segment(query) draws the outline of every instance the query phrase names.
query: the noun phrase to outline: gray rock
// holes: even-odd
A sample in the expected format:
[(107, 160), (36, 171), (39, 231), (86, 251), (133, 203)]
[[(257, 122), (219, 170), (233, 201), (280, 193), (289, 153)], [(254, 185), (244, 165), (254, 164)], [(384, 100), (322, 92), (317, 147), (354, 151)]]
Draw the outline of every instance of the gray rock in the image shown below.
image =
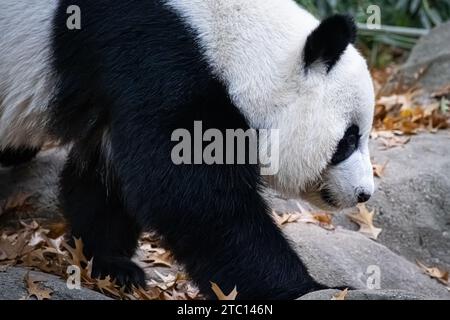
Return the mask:
[[(344, 300), (355, 300), (428, 300), (429, 297), (418, 294), (408, 292), (399, 290), (350, 290)], [(305, 295), (297, 300), (331, 300), (337, 294), (339, 294), (339, 290), (333, 290), (324, 290), (313, 292), (309, 294)]]
[(286, 226), (284, 230), (287, 235), (292, 241), (294, 248), (304, 261), (310, 273), (318, 282), (330, 287), (348, 287), (363, 290), (371, 289), (392, 290), (399, 290), (414, 293), (418, 298), (441, 299), (450, 299), (450, 294), (443, 285), (423, 274), (417, 266), (394, 253), (384, 246), (375, 242), (356, 232), (340, 228), (333, 231), (327, 231), (317, 226), (300, 223), (294, 223)]
[(20, 219), (25, 221), (32, 220), (40, 221), (50, 219), (54, 221), (61, 218), (61, 214), (59, 210), (57, 198), (58, 188), (58, 176), (62, 169), (66, 155), (66, 150), (54, 148), (40, 153), (34, 160), (24, 165), (12, 168), (0, 168), (0, 203), (2, 208), (9, 198), (20, 194), (27, 195), (29, 198), (26, 203), (30, 205), (30, 210), (19, 210), (10, 212), (4, 212), (0, 209), (0, 226), (5, 226), (10, 224), (14, 224)]
[[(39, 272), (30, 271), (30, 277), (39, 281), (39, 285), (52, 290), (51, 300), (110, 300), (110, 298), (89, 289), (83, 288), (79, 290), (69, 290), (66, 285), (65, 281), (55, 276)], [(4, 272), (0, 272), (0, 300), (14, 300), (25, 299), (28, 294), (24, 280), (26, 275), (29, 270), (23, 268), (11, 267)]]
[(401, 149), (380, 150), (378, 143), (373, 144), (372, 153), (375, 163), (383, 164), (389, 161), (386, 168), (384, 177), (378, 181), (378, 189), (369, 206), (377, 211), (375, 222), (384, 229), (378, 240), (395, 252), (413, 261), (418, 259), (434, 266), (439, 265), (450, 270), (450, 132), (442, 132), (437, 134), (422, 134), (412, 138), (412, 141)]
[(415, 85), (425, 88), (427, 92), (433, 92), (443, 87), (450, 84), (450, 56), (450, 21), (436, 28), (421, 39), (419, 41), (412, 51), (408, 60), (394, 75), (388, 82), (382, 91), (382, 95), (388, 95), (396, 91), (399, 85), (408, 88)]

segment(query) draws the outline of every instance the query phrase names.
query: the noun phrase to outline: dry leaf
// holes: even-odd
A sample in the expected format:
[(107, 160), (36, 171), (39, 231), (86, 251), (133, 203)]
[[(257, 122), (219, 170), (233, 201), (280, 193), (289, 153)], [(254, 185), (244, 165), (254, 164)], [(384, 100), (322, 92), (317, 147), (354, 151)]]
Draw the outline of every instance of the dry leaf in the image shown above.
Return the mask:
[(312, 216), (317, 225), (327, 230), (333, 230), (336, 228), (335, 227), (332, 222), (332, 215), (327, 213), (314, 213), (316, 214), (312, 214)]
[(0, 260), (13, 260), (18, 258), (23, 255), (26, 248), (27, 242), (27, 238), (29, 237), (29, 233), (24, 232), (17, 235), (17, 239), (13, 240), (6, 237), (0, 237)]
[(216, 296), (217, 296), (218, 300), (225, 301), (235, 301), (238, 294), (236, 286), (228, 295), (225, 295), (218, 285), (216, 283), (212, 282), (211, 283), (212, 289)]
[(409, 137), (403, 137), (393, 136), (393, 137), (389, 139), (385, 138), (380, 138), (381, 143), (382, 141), (383, 148), (380, 149), (384, 150), (390, 149), (392, 148), (401, 147), (405, 145), (411, 141), (411, 138)]
[(373, 172), (375, 177), (382, 178), (384, 175), (386, 167), (387, 167), (388, 161), (383, 165), (375, 164), (373, 164)]
[(379, 98), (376, 102), (377, 105), (386, 107), (387, 111), (390, 111), (396, 107), (408, 107), (412, 105), (412, 95), (410, 94), (403, 94), (405, 95), (400, 95), (384, 96)]
[(317, 214), (313, 214), (314, 219), (318, 221), (319, 223), (324, 224), (332, 224), (332, 216), (330, 214), (324, 213), (315, 213)]
[(24, 279), (28, 293), (27, 299), (28, 298), (34, 297), (38, 300), (51, 299), (51, 295), (53, 292), (51, 289), (39, 286), (41, 281), (33, 279), (29, 272), (27, 272)]
[(103, 293), (107, 293), (111, 294), (115, 296), (120, 296), (119, 290), (118, 290), (116, 285), (115, 282), (113, 282), (110, 276), (105, 277), (107, 278), (99, 279), (95, 279), (96, 281), (97, 288)]
[(279, 214), (275, 212), (273, 212), (274, 219), (278, 226), (282, 227), (283, 226), (290, 223), (294, 223), (298, 221), (300, 217), (301, 216), (297, 213), (287, 213)]
[(158, 288), (151, 288), (147, 291), (141, 288), (138, 288), (136, 291), (137, 294), (139, 299), (146, 300), (158, 300), (161, 294), (161, 290)]
[(349, 289), (347, 287), (346, 289), (334, 295), (331, 300), (346, 300), (346, 297), (347, 299)]
[(32, 199), (32, 194), (26, 193), (19, 193), (13, 195), (6, 199), (6, 200), (0, 209), (0, 215), (8, 213), (12, 213), (19, 212), (24, 213), (29, 212), (34, 210), (30, 202), (31, 197)]
[(73, 248), (65, 242), (62, 243), (62, 245), (71, 255), (70, 264), (78, 266), (81, 266), (81, 263), (88, 263), (87, 259), (84, 255), (83, 250), (83, 243), (81, 239), (74, 238), (74, 240), (75, 248)]
[(436, 267), (429, 267), (420, 262), (421, 261), (416, 260), (417, 265), (429, 276), (433, 278), (438, 280), (440, 282), (445, 285), (449, 285), (449, 272), (440, 269)]
[(47, 237), (51, 239), (56, 239), (61, 237), (66, 233), (67, 229), (67, 224), (63, 222), (58, 222), (60, 223), (54, 223), (47, 226), (46, 225), (46, 229), (48, 229)]
[[(66, 271), (69, 265), (77, 265), (81, 270), (82, 286), (104, 293), (116, 299), (143, 300), (166, 300), (181, 299), (186, 300), (203, 299), (198, 290), (184, 273), (178, 271), (178, 267), (168, 270), (167, 276), (156, 272), (163, 282), (159, 283), (153, 281), (153, 285), (147, 290), (135, 288), (130, 292), (125, 293), (123, 289), (118, 287), (110, 278), (104, 279), (92, 279), (92, 260), (87, 262), (83, 252), (83, 245), (81, 239), (75, 239), (73, 248), (68, 245), (61, 234), (64, 230), (64, 225), (50, 225), (46, 230), (37, 223), (33, 222), (29, 224), (21, 223), (24, 230), (14, 233), (0, 234), (0, 259), (2, 263), (0, 271), (6, 270), (9, 265), (19, 264), (24, 267), (32, 267), (48, 273), (57, 275), (63, 278), (67, 277)], [(160, 265), (172, 263), (171, 253), (160, 246), (160, 238), (150, 234), (144, 234), (139, 241), (139, 250), (152, 259), (152, 263)], [(29, 285), (32, 290), (39, 290), (35, 296), (42, 299), (50, 299), (50, 293), (45, 294), (45, 290), (39, 287), (35, 280)], [(55, 238), (51, 240), (52, 231)]]
[(366, 206), (363, 204), (358, 206), (358, 213), (354, 214), (348, 214), (348, 217), (354, 222), (358, 224), (360, 228), (359, 232), (367, 236), (372, 239), (377, 240), (379, 235), (382, 231), (382, 229), (378, 228), (373, 225), (374, 211), (369, 212)]

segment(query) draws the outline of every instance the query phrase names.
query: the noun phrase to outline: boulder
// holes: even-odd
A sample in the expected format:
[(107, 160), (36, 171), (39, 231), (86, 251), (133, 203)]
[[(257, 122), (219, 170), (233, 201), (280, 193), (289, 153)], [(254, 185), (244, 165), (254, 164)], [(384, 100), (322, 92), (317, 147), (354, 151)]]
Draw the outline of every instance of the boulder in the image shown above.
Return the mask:
[[(426, 300), (430, 298), (422, 295), (399, 290), (350, 290), (346, 296), (345, 296), (344, 300), (410, 300)], [(313, 292), (309, 294), (305, 295), (297, 300), (332, 300), (333, 297), (340, 294), (340, 290), (333, 290), (324, 290)]]
[(62, 169), (67, 152), (63, 149), (53, 148), (42, 152), (32, 161), (26, 164), (16, 167), (10, 168), (0, 168), (0, 226), (12, 225), (16, 225), (19, 219), (26, 221), (35, 220), (39, 222), (49, 220), (55, 221), (61, 219), (62, 216), (59, 209), (59, 204), (57, 200), (58, 188), (58, 177)]
[(37, 280), (41, 288), (47, 288), (52, 290), (51, 300), (110, 300), (110, 298), (89, 289), (85, 288), (71, 290), (67, 287), (66, 282), (58, 277), (40, 272), (30, 271), (26, 269), (18, 267), (10, 267), (4, 271), (0, 271), (0, 300), (14, 300), (27, 299), (28, 293), (25, 282), (26, 273), (30, 272), (30, 276), (33, 280)]
[[(419, 299), (450, 299), (450, 292), (441, 284), (425, 275), (416, 265), (391, 251), (386, 247), (356, 232), (339, 228), (333, 231), (327, 231), (317, 226), (300, 223), (294, 223), (286, 226), (284, 230), (288, 238), (292, 240), (293, 247), (302, 258), (312, 276), (320, 283), (330, 287), (347, 287), (360, 290), (398, 290), (406, 292), (403, 296)], [(400, 296), (391, 292), (390, 297), (395, 298)], [(376, 295), (376, 291), (373, 291), (373, 299)], [(389, 298), (386, 291), (385, 298)]]
[[(435, 134), (422, 134), (412, 137), (411, 142), (400, 148), (384, 150), (378, 141), (373, 141), (371, 147), (372, 156), (374, 163), (383, 165), (387, 163), (382, 179), (376, 179), (377, 189), (374, 196), (367, 205), (371, 209), (375, 210), (375, 225), (384, 229), (377, 240), (396, 253), (414, 262), (418, 260), (431, 266), (439, 266), (450, 271), (450, 197), (450, 133), (445, 131)], [(359, 229), (345, 216), (350, 210), (335, 215), (334, 223), (350, 230)]]
[(382, 90), (382, 95), (390, 95), (399, 89), (408, 88), (416, 85), (428, 92), (434, 92), (446, 85), (450, 85), (450, 57), (450, 22), (447, 22), (434, 29), (427, 35), (420, 39), (412, 51), (407, 61), (391, 78), (387, 83)]

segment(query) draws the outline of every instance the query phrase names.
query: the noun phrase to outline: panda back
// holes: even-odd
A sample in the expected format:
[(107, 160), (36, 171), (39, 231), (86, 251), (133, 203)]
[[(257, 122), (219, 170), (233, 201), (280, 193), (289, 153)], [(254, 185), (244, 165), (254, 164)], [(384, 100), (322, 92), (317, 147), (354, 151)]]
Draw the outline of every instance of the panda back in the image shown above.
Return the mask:
[(51, 74), (51, 28), (52, 20), (56, 7), (56, 1), (52, 0), (29, 1), (21, 0), (1, 0), (0, 5), (0, 137), (0, 148), (27, 146), (36, 147), (41, 145), (46, 136), (45, 127), (50, 100), (54, 92), (54, 79)]

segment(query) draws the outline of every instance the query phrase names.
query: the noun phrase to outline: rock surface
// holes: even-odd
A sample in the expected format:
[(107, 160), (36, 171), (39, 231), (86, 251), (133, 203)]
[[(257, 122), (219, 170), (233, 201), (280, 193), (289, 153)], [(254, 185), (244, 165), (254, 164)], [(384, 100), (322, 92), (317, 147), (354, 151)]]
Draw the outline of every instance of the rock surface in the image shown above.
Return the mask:
[[(109, 298), (101, 294), (85, 288), (70, 290), (66, 287), (66, 282), (55, 276), (38, 272), (30, 271), (30, 275), (33, 280), (35, 279), (39, 281), (39, 285), (52, 290), (51, 299), (54, 300), (110, 300)], [(24, 279), (25, 279), (26, 275), (29, 270), (15, 267), (11, 267), (5, 271), (0, 273), (0, 300), (12, 300), (27, 299), (28, 294)]]
[(364, 290), (371, 289), (394, 290), (400, 290), (414, 293), (417, 298), (423, 297), (445, 299), (450, 299), (450, 293), (443, 285), (423, 274), (417, 266), (404, 258), (394, 253), (384, 246), (375, 242), (356, 232), (343, 229), (328, 231), (314, 225), (308, 225), (301, 223), (288, 224), (284, 230), (293, 243), (294, 248), (302, 258), (311, 274), (318, 282), (330, 287), (347, 287)]
[(436, 28), (421, 39), (419, 41), (412, 51), (407, 61), (388, 82), (382, 91), (383, 95), (388, 95), (396, 91), (399, 85), (409, 87), (417, 85), (422, 88), (426, 89), (427, 92), (434, 92), (439, 89), (445, 84), (450, 85), (450, 57), (450, 21)]
[[(352, 290), (348, 292), (344, 300), (428, 300), (429, 297), (404, 291), (398, 290)], [(322, 290), (305, 295), (297, 300), (330, 300), (336, 295), (341, 292), (338, 290)]]
[[(4, 226), (12, 223), (13, 225), (18, 219), (25, 220), (34, 220), (38, 221), (50, 219), (54, 220), (60, 218), (57, 198), (58, 188), (58, 178), (59, 174), (62, 169), (66, 155), (66, 151), (62, 149), (52, 149), (41, 152), (32, 162), (13, 168), (4, 168), (0, 167), (0, 226)], [(13, 210), (15, 205), (23, 207), (21, 203), (8, 204), (7, 202), (19, 196), (25, 198), (26, 206), (28, 209)], [(14, 207), (9, 209), (7, 207)]]
[(375, 142), (372, 149), (372, 153), (375, 163), (382, 164), (387, 163), (384, 176), (378, 182), (378, 189), (374, 198), (368, 205), (375, 209), (377, 214), (375, 222), (383, 228), (379, 241), (395, 252), (413, 261), (418, 259), (435, 266), (439, 265), (450, 270), (450, 132), (442, 132), (436, 135), (430, 134), (422, 134), (412, 138), (412, 141), (401, 149), (380, 150), (379, 144)]

